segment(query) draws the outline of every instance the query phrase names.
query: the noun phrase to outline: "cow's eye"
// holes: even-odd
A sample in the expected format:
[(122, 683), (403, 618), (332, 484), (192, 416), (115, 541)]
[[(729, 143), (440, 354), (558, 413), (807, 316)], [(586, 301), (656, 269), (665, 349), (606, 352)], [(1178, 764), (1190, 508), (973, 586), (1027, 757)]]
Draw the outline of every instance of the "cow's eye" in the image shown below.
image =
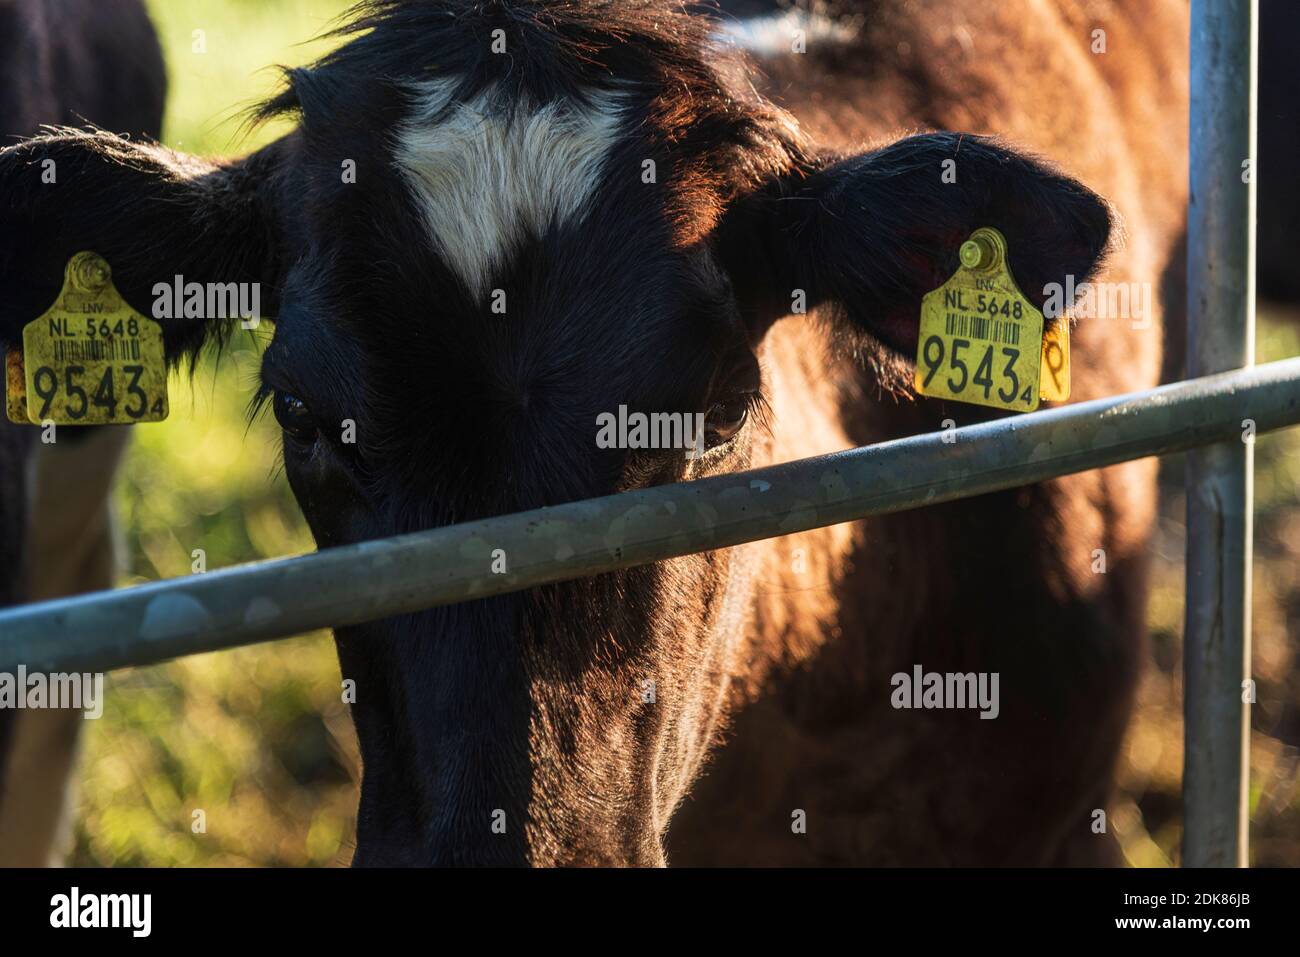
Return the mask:
[(707, 411), (705, 419), (706, 447), (712, 448), (731, 440), (741, 430), (748, 416), (752, 398), (747, 395), (740, 395), (715, 404)]
[(301, 442), (308, 443), (314, 441), (318, 430), (313, 415), (305, 402), (295, 395), (276, 389), (273, 400), (273, 407), (275, 418), (286, 434)]

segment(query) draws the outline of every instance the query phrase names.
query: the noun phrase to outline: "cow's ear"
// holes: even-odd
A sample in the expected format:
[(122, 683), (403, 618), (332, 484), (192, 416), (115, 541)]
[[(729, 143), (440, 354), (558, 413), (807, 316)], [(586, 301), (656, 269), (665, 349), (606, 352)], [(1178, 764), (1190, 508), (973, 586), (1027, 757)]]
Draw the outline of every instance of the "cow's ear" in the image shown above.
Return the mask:
[(715, 233), (717, 249), (757, 338), (776, 319), (806, 307), (833, 304), (844, 321), (900, 353), (915, 353), (922, 296), (944, 283), (958, 267), (959, 246), (980, 226), (996, 227), (1007, 237), (1009, 266), (1023, 293), (1041, 309), (1048, 283), (1064, 283), (1067, 274), (1082, 282), (1096, 270), (1110, 242), (1112, 219), (1108, 205), (1090, 190), (1051, 167), (988, 138), (950, 133), (913, 135), (872, 153), (821, 161), (783, 176), (731, 204)]
[[(68, 260), (79, 251), (94, 251), (109, 261), (117, 288), (136, 311), (152, 316), (155, 285), (183, 276), (185, 283), (260, 283), (262, 313), (273, 317), (278, 280), (277, 229), (273, 199), (285, 146), (282, 140), (236, 163), (219, 165), (106, 133), (61, 130), (0, 150), (0, 340), (10, 345), (20, 337), (22, 326), (45, 311), (58, 296)], [(198, 319), (163, 319), (167, 358), (192, 357), (208, 337), (222, 332), (228, 324)]]

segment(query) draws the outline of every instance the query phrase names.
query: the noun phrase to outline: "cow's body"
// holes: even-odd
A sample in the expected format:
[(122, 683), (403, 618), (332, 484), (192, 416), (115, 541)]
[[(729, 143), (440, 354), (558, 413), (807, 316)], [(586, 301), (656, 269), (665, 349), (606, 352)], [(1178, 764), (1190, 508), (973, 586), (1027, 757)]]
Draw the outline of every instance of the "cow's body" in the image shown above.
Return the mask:
[[(0, 334), (49, 299), (65, 258), (88, 240), (111, 261), (122, 294), (143, 310), (158, 279), (258, 282), (276, 326), (261, 377), (285, 436), (285, 471), (320, 547), (654, 484), (727, 472), (987, 418), (988, 412), (910, 394), (920, 298), (953, 272), (958, 246), (980, 225), (1003, 230), (1021, 289), (1041, 303), (1046, 281), (1086, 280), (1115, 245), (1106, 279), (1159, 284), (1184, 211), (1187, 8), (1177, 0), (1157, 4), (869, 2), (862, 22), (807, 33), (807, 54), (764, 60), (767, 92), (803, 124), (754, 94), (745, 67), (709, 38), (716, 28), (651, 0), (368, 1), (348, 45), (311, 70), (297, 71), (267, 111), (297, 113), (297, 130), (241, 162), (218, 167), (107, 137), (56, 133), (0, 155), (0, 182), (18, 191), (45, 157), (60, 161), (80, 190), (110, 198), (91, 211), (25, 192), (0, 214), (40, 240), (0, 248), (29, 278), (0, 303)], [(358, 689), (354, 711), (364, 763), (356, 863), (1037, 863), (1108, 860), (1113, 844), (1095, 831), (1129, 708), (1143, 628), (1144, 548), (1154, 505), (1153, 466), (1148, 461), (948, 505), (337, 631), (342, 670)], [(1153, 385), (1161, 363), (1161, 318), (1138, 330), (1126, 318), (1080, 323), (1074, 331), (1074, 397), (1084, 398)], [(606, 449), (595, 441), (599, 416), (623, 405), (704, 415), (708, 440), (703, 455)], [(893, 710), (891, 674), (924, 671), (999, 673), (999, 712)], [(194, 352), (213, 326), (192, 318), (165, 325), (169, 356)], [(902, 135), (920, 127), (999, 133), (1004, 142), (966, 134)], [(1116, 244), (1111, 210), (1091, 185), (1128, 221), (1127, 244)], [(801, 295), (825, 322), (785, 316)], [(1096, 28), (1107, 30), (1107, 53), (1090, 53)], [(767, 429), (745, 413), (767, 404)]]
[[(95, 123), (103, 128), (139, 136), (160, 136), (165, 83), (161, 52), (140, 0), (0, 0), (0, 135), (6, 144), (35, 133), (41, 125)], [(126, 435), (74, 429), (61, 430), (56, 445), (40, 451), (36, 429), (16, 426), (0, 416), (0, 605), (112, 586), (114, 575), (108, 544), (106, 490)], [(43, 864), (49, 857), (59, 828), (65, 783), (82, 721), (80, 713), (0, 711), (0, 864)], [(43, 474), (60, 495), (34, 496), (29, 483)]]
[[(740, 664), (740, 707), (731, 734), (670, 830), (670, 859), (692, 863), (1077, 863), (1109, 859), (1108, 838), (1094, 834), (1094, 809), (1104, 807), (1126, 719), (1144, 631), (1145, 548), (1154, 508), (1154, 462), (1144, 461), (948, 505), (750, 547), (759, 570), (749, 658), (767, 675)], [(839, 39), (764, 56), (765, 90), (819, 139), (849, 149), (915, 125), (996, 133), (1049, 157), (1109, 199), (1128, 223), (1127, 246), (1113, 255), (1102, 279), (1159, 284), (1185, 215), (1186, 16), (1182, 2), (1112, 6), (1089, 13), (1089, 3), (973, 4), (941, 2), (857, 4), (866, 15)], [(773, 441), (757, 465), (940, 428), (942, 418), (969, 419), (969, 407), (880, 400), (870, 375), (842, 360), (833, 376), (807, 357), (825, 355), (831, 345), (815, 326), (786, 322), (769, 339), (765, 359), (782, 385), (773, 402)], [(1153, 386), (1159, 375), (1162, 325), (1157, 315), (1143, 331), (1124, 319), (1080, 321), (1074, 331), (1074, 398), (1084, 399)], [(894, 710), (889, 703), (890, 676), (917, 665), (939, 672), (999, 671), (1003, 699), (999, 718), (983, 722), (972, 712)], [(821, 558), (814, 576), (791, 571), (796, 548)], [(794, 808), (807, 811), (807, 835), (789, 827)], [(1107, 53), (1090, 53), (1096, 28), (1107, 33)], [(1096, 548), (1106, 550), (1106, 574), (1095, 574)], [(732, 32), (774, 39), (750, 23)]]

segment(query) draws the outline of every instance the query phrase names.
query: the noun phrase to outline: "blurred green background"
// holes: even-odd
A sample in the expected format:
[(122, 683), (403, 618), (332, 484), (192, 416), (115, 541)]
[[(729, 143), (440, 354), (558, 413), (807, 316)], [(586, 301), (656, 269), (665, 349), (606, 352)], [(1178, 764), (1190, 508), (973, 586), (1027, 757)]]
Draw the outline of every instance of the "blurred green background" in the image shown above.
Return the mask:
[[(110, 699), (103, 720), (87, 723), (72, 863), (107, 865), (331, 865), (350, 858), (356, 798), (356, 746), (340, 693), (340, 677), (329, 635), (315, 635), (108, 676)], [(192, 380), (174, 380), (170, 421), (138, 428), (117, 494), (133, 583), (190, 573), (194, 548), (205, 548), (207, 568), (310, 550), (312, 544), (279, 468), (277, 431), (265, 417), (248, 426), (243, 414), (255, 381), (260, 342), (243, 335), (220, 357), (208, 357)], [(1253, 854), (1256, 864), (1300, 864), (1300, 795), (1297, 791), (1300, 733), (1300, 669), (1294, 665), (1300, 628), (1300, 429), (1258, 440), (1255, 656), (1259, 693), (1252, 753)], [(205, 155), (242, 154), (277, 134), (275, 125), (245, 135), (242, 111), (278, 84), (271, 64), (300, 65), (327, 50), (329, 41), (313, 41), (346, 6), (344, 0), (150, 0), (168, 56), (171, 90), (164, 139), (170, 146)], [(1152, 655), (1121, 771), (1122, 790), (1111, 809), (1114, 829), (1134, 865), (1174, 864), (1180, 839), (1182, 540), (1181, 458), (1165, 461), (1151, 613)], [(1296, 324), (1268, 320), (1261, 321), (1259, 357), (1263, 360), (1300, 354)], [(206, 833), (192, 831), (195, 810), (205, 812)], [(198, 29), (207, 51), (195, 52)]]
[[(87, 722), (72, 863), (130, 865), (329, 865), (349, 860), (356, 800), (355, 747), (331, 638), (321, 632), (288, 641), (110, 675), (106, 681), (111, 703), (101, 721)], [(280, 470), (278, 429), (265, 415), (249, 426), (244, 414), (256, 380), (261, 341), (239, 332), (228, 349), (203, 361), (193, 379), (172, 378), (172, 415), (166, 423), (136, 430), (116, 495), (131, 573), (126, 583), (190, 574), (193, 548), (205, 549), (207, 568), (311, 550), (312, 542)], [(166, 55), (171, 83), (163, 138), (168, 146), (208, 156), (244, 153), (283, 132), (276, 124), (248, 133), (244, 120), (246, 107), (275, 90), (279, 77), (272, 65), (299, 65), (327, 51), (329, 42), (316, 40), (348, 5), (344, 0), (149, 0)], [(194, 810), (204, 811), (207, 833), (193, 833)]]

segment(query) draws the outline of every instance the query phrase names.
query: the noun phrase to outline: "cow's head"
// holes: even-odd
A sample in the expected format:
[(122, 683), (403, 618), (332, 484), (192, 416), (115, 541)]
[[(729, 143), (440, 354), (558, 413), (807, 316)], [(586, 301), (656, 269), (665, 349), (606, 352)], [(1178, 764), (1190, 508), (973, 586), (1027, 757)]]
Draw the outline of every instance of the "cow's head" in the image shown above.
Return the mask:
[[(770, 324), (790, 311), (797, 290), (876, 350), (882, 369), (914, 350), (920, 297), (953, 271), (957, 246), (976, 226), (997, 225), (1009, 237), (1022, 287), (1092, 270), (1108, 238), (1105, 206), (1081, 186), (993, 141), (950, 134), (915, 135), (861, 156), (822, 157), (803, 143), (790, 117), (755, 98), (726, 92), (747, 86), (701, 22), (657, 3), (572, 2), (369, 2), (348, 44), (311, 70), (296, 71), (268, 111), (297, 113), (297, 131), (242, 161), (220, 166), (98, 133), (57, 132), (0, 153), (4, 336), (52, 302), (68, 255), (85, 248), (105, 254), (127, 299), (148, 312), (155, 282), (258, 283), (275, 330), (262, 367), (263, 391), (283, 429), (286, 473), (320, 547), (325, 547), (742, 468), (749, 462), (765, 387), (755, 352)], [(342, 672), (357, 682), (356, 718), (364, 765), (357, 862), (661, 862), (661, 835), (715, 735), (751, 579), (726, 553), (712, 553), (338, 631)], [(599, 447), (597, 418), (618, 409), (704, 414), (704, 454)], [(219, 323), (177, 320), (166, 323), (169, 354), (190, 356)], [(57, 185), (42, 183), (43, 160), (56, 162)], [(957, 183), (944, 183), (945, 159), (956, 160)]]

